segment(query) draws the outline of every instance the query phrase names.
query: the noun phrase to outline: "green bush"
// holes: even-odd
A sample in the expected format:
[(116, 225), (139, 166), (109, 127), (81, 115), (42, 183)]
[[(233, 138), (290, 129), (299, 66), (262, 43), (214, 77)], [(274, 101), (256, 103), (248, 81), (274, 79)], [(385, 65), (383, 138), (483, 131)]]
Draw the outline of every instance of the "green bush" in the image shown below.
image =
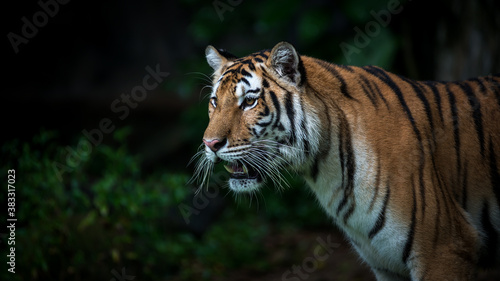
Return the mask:
[[(130, 153), (124, 143), (131, 129), (123, 129), (115, 132), (116, 146), (104, 144), (92, 148), (92, 152), (81, 157), (76, 166), (70, 166), (66, 160), (70, 149), (76, 151), (81, 139), (72, 147), (58, 145), (56, 133), (43, 131), (30, 142), (11, 141), (3, 145), (2, 152), (6, 157), (1, 170), (16, 169), (16, 275), (11, 274), (5, 270), (0, 273), (1, 280), (110, 280), (114, 278), (113, 271), (120, 273), (123, 267), (129, 276), (138, 276), (142, 280), (159, 280), (177, 277), (183, 280), (210, 280), (215, 276), (220, 276), (239, 268), (256, 271), (264, 271), (271, 266), (264, 257), (270, 254), (262, 246), (262, 242), (272, 229), (298, 224), (308, 226), (320, 225), (328, 220), (312, 200), (310, 205), (299, 201), (306, 196), (314, 197), (303, 188), (295, 188), (279, 193), (268, 187), (256, 198), (239, 197), (237, 201), (226, 195), (228, 207), (200, 238), (189, 231), (183, 221), (179, 208), (180, 204), (192, 205), (192, 189), (186, 185), (191, 175), (158, 171), (147, 175), (141, 174), (141, 158)], [(289, 180), (293, 187), (303, 185), (301, 181), (291, 177)], [(6, 201), (4, 192), (1, 200)]]
[[(82, 158), (78, 165), (72, 168), (66, 161), (68, 148), (55, 145), (55, 134), (51, 132), (43, 132), (30, 143), (10, 142), (2, 147), (3, 153), (8, 155), (8, 161), (4, 162), (3, 171), (15, 168), (17, 177), (16, 186), (17, 219), (16, 230), (16, 275), (7, 275), (3, 270), (2, 275), (10, 280), (73, 280), (113, 278), (111, 272), (114, 268), (119, 272), (122, 267), (126, 267), (128, 272), (134, 272), (146, 276), (161, 273), (163, 260), (162, 256), (171, 254), (164, 241), (169, 239), (167, 227), (160, 227), (168, 221), (168, 209), (180, 203), (191, 191), (185, 187), (189, 175), (181, 174), (157, 174), (145, 177), (140, 172), (140, 158), (129, 154), (125, 146), (115, 148), (102, 144), (94, 148), (91, 154)], [(127, 135), (126, 129), (115, 133), (118, 142), (122, 142)], [(55, 170), (60, 167), (59, 175)]]

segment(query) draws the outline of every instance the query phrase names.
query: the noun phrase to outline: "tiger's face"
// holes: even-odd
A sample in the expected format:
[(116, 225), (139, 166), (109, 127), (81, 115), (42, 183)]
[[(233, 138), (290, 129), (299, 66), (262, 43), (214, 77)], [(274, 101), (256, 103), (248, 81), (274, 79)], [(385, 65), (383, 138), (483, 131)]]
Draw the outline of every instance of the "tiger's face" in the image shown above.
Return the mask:
[(287, 166), (295, 164), (300, 157), (297, 149), (293, 147), (294, 129), (294, 124), (282, 115), (291, 114), (296, 103), (295, 94), (301, 92), (299, 67), (300, 61), (296, 51), (289, 45), (284, 42), (282, 47), (277, 46), (271, 51), (262, 52), (238, 59), (223, 51), (219, 51), (209, 45), (206, 50), (207, 61), (214, 70), (214, 75), (212, 91), (210, 95), (208, 109), (210, 121), (203, 135), (204, 151), (196, 171), (201, 177), (208, 175), (214, 164), (222, 161), (226, 170), (230, 173), (229, 186), (234, 192), (251, 192), (256, 190), (264, 184), (267, 180), (271, 180), (281, 186), (284, 182), (281, 170)]

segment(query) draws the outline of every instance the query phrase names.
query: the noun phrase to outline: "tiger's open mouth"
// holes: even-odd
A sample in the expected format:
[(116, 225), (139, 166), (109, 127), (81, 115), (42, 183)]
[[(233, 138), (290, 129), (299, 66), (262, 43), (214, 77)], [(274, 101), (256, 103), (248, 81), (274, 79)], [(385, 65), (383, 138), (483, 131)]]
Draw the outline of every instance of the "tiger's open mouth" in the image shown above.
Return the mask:
[(230, 174), (230, 178), (235, 179), (253, 179), (259, 181), (263, 180), (259, 172), (250, 166), (242, 163), (238, 161), (234, 161), (224, 165), (224, 167)]

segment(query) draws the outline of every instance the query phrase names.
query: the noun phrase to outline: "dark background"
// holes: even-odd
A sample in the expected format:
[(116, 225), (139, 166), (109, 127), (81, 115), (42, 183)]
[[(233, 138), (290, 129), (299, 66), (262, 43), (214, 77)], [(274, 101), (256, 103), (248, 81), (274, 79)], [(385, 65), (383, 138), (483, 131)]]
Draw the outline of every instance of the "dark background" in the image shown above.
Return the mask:
[[(135, 280), (277, 280), (294, 265), (302, 265), (318, 246), (317, 238), (330, 239), (339, 245), (326, 261), (311, 262), (307, 280), (367, 280), (374, 277), (358, 259), (297, 177), (289, 176), (291, 189), (279, 194), (270, 187), (255, 197), (236, 197), (215, 179), (210, 189), (213, 193), (194, 196), (195, 185), (187, 183), (195, 167), (189, 161), (198, 150), (208, 118), (206, 113), (210, 68), (205, 62), (204, 51), (207, 44), (226, 49), (238, 56), (269, 48), (281, 41), (291, 42), (300, 53), (340, 64), (377, 65), (414, 79), (437, 80), (454, 80), (500, 72), (500, 3), (493, 0), (398, 1), (392, 0), (352, 1), (203, 1), (199, 0), (169, 1), (70, 1), (65, 4), (43, 1), (13, 1), (3, 10), (4, 60), (2, 154), (2, 171), (16, 168), (16, 275), (2, 269), (0, 276), (15, 280), (118, 280), (123, 270)], [(142, 84), (148, 67), (170, 73), (123, 117), (111, 105)], [(23, 35), (24, 17), (32, 24), (35, 17), (41, 23), (16, 49), (9, 38)], [(377, 21), (377, 16), (387, 12), (392, 2), (399, 10), (383, 23)], [(495, 280), (499, 272), (481, 272), (480, 280)], [(45, 2), (52, 12), (43, 23), (42, 7)], [(347, 56), (341, 48), (347, 44), (357, 50)], [(3, 233), (2, 255), (6, 260), (5, 244), (8, 233)], [(94, 132), (94, 143), (84, 135), (83, 130)], [(100, 125), (107, 117), (110, 130), (103, 130)], [(227, 176), (217, 169), (215, 174), (221, 178)], [(6, 202), (6, 192), (1, 192), (2, 202)]]

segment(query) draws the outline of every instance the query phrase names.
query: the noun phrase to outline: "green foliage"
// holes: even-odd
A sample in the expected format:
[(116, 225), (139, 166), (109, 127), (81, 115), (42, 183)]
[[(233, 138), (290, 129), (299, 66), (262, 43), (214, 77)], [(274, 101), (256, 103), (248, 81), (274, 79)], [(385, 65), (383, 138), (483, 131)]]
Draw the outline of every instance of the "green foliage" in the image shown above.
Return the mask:
[[(54, 144), (54, 133), (44, 131), (35, 137), (32, 143), (20, 143), (16, 141), (5, 144), (2, 148), (3, 152), (9, 154), (8, 160), (3, 166), (3, 171), (16, 167), (17, 175), (16, 194), (18, 226), (16, 230), (17, 276), (18, 280), (67, 280), (112, 278), (111, 270), (132, 264), (129, 268), (138, 272), (151, 272), (162, 263), (162, 256), (170, 252), (162, 243), (168, 233), (160, 225), (167, 220), (167, 209), (180, 203), (190, 192), (185, 185), (189, 176), (181, 174), (157, 174), (147, 177), (140, 174), (140, 158), (130, 154), (125, 146), (114, 148), (103, 144), (93, 148), (92, 154), (75, 167), (69, 167), (60, 181), (55, 170), (55, 162), (68, 167), (65, 161), (67, 150)], [(126, 129), (117, 131), (114, 136), (119, 141), (123, 141), (129, 133)]]
[(374, 0), (370, 1), (358, 0), (351, 0), (349, 1), (342, 1), (341, 3), (342, 7), (342, 11), (351, 19), (357, 24), (362, 24), (372, 20), (370, 12), (373, 11), (377, 12), (380, 10), (387, 10), (388, 3), (396, 0)]
[[(138, 157), (130, 155), (125, 146), (115, 148), (105, 145), (94, 147), (90, 157), (81, 157), (82, 161), (76, 166), (71, 167), (67, 159), (67, 148), (59, 147), (54, 143), (55, 133), (43, 131), (29, 143), (9, 142), (2, 147), (3, 152), (9, 154), (8, 161), (4, 163), (2, 171), (16, 167), (17, 175), (16, 194), (18, 226), (16, 232), (17, 274), (15, 278), (37, 280), (78, 280), (92, 276), (109, 276), (112, 269), (128, 263), (153, 251), (162, 251), (154, 244), (166, 235), (150, 224), (158, 223), (165, 219), (165, 212), (158, 211), (179, 203), (189, 193), (184, 184), (188, 177), (184, 175), (165, 174), (144, 178), (140, 173)], [(123, 141), (128, 134), (127, 130), (120, 130), (115, 133), (116, 140)], [(142, 263), (143, 270), (159, 263), (159, 258)], [(63, 169), (62, 182), (58, 176), (56, 169)], [(144, 241), (134, 245), (135, 240)], [(89, 263), (95, 266), (88, 267)]]
[(330, 25), (332, 19), (331, 16), (326, 13), (319, 8), (311, 9), (305, 11), (301, 16), (298, 28), (299, 39), (304, 42), (313, 42), (319, 39), (323, 35)]
[[(190, 204), (191, 191), (186, 185), (190, 175), (155, 172), (147, 176), (141, 173), (141, 158), (130, 153), (125, 145), (112, 146), (103, 144), (92, 148), (92, 152), (74, 166), (66, 162), (70, 146), (60, 147), (57, 143), (57, 134), (43, 130), (30, 142), (11, 141), (3, 145), (2, 151), (7, 157), (2, 170), (15, 168), (17, 176), (16, 187), (17, 218), (16, 241), (16, 275), (4, 272), (0, 273), (1, 279), (18, 280), (104, 280), (113, 278), (111, 271), (125, 267), (128, 273), (152, 280), (177, 275), (185, 279), (208, 280), (240, 267), (256, 271), (266, 270), (270, 265), (260, 257), (268, 255), (262, 243), (275, 221), (303, 221), (305, 225), (316, 225), (326, 218), (313, 204), (298, 204), (298, 197), (308, 196), (303, 188), (292, 188), (281, 195), (268, 188), (261, 199), (263, 208), (249, 204), (249, 199), (229, 200), (230, 208), (226, 209), (219, 221), (211, 226), (202, 238), (198, 239), (179, 225), (179, 203)], [(119, 143), (124, 143), (130, 133), (130, 127), (115, 131), (114, 138)], [(290, 183), (295, 186), (303, 185), (301, 181), (291, 178)], [(61, 181), (56, 170), (56, 162), (63, 171)], [(78, 151), (75, 144), (71, 151)], [(77, 144), (86, 140), (80, 139)]]
[[(386, 69), (390, 69), (395, 57), (397, 51), (398, 41), (394, 35), (389, 30), (381, 28), (378, 35), (373, 37), (367, 36), (369, 43), (366, 47), (358, 46), (352, 40), (344, 42), (350, 45), (352, 49), (357, 51), (347, 55), (345, 54), (340, 55), (336, 60), (339, 64), (362, 66), (369, 65), (375, 65)], [(364, 28), (364, 26), (360, 26), (360, 28)], [(355, 34), (354, 30), (352, 34)]]

